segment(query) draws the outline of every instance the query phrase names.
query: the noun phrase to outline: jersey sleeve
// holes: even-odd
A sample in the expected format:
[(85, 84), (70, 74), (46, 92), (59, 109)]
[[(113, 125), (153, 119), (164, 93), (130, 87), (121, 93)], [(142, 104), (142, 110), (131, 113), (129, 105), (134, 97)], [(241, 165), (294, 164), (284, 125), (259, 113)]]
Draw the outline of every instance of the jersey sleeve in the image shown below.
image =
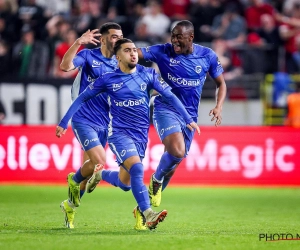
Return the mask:
[(164, 45), (163, 45), (159, 44), (161, 45), (156, 45), (140, 48), (142, 52), (144, 59), (147, 61), (157, 62), (160, 58), (161, 56), (164, 52)]
[(161, 76), (156, 73), (155, 73), (153, 77), (153, 87), (162, 97), (166, 102), (175, 107), (175, 108), (182, 116), (187, 124), (190, 124), (192, 121), (193, 123), (193, 118), (189, 115), (181, 101), (171, 92), (171, 87), (165, 82)]
[(85, 63), (87, 56), (87, 54), (88, 50), (84, 49), (77, 53), (73, 60), (73, 63), (76, 68), (81, 66)]
[(82, 105), (85, 102), (103, 92), (105, 92), (106, 88), (105, 89), (104, 79), (100, 76), (95, 82), (88, 85), (86, 89), (79, 95), (71, 105), (68, 110), (64, 116), (61, 120), (58, 126), (62, 127), (62, 128), (66, 129), (68, 125), (68, 123), (71, 118)]
[(220, 61), (217, 56), (215, 52), (211, 51), (210, 58), (210, 62), (209, 73), (212, 78), (215, 78), (222, 74), (223, 72), (224, 71)]

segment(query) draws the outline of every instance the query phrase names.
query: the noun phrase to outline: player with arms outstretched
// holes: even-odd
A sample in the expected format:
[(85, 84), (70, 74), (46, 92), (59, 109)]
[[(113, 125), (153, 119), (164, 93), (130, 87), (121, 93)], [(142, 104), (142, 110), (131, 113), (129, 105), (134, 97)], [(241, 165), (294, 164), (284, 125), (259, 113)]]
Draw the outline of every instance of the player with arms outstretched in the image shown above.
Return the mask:
[(149, 111), (150, 90), (154, 89), (162, 95), (163, 100), (168, 103), (172, 103), (182, 117), (187, 127), (191, 130), (197, 129), (198, 133), (200, 133), (198, 126), (193, 120), (177, 97), (171, 92), (171, 88), (155, 73), (154, 69), (144, 67), (137, 64), (138, 58), (137, 50), (133, 42), (128, 39), (120, 39), (115, 43), (114, 51), (120, 68), (112, 72), (107, 73), (103, 75), (88, 87), (85, 91), (81, 93), (73, 103), (61, 121), (56, 130), (56, 136), (60, 137), (64, 134), (67, 128), (68, 121), (84, 102), (104, 92), (108, 93), (108, 102), (110, 106), (109, 115), (110, 119), (108, 133), (108, 141), (110, 148), (116, 156), (118, 162), (121, 168), (123, 168), (130, 174), (132, 192), (138, 205), (137, 211), (145, 217), (146, 221), (145, 225), (150, 229), (154, 229), (159, 222), (163, 221), (167, 214), (166, 209), (156, 213), (151, 209), (148, 191), (143, 181), (144, 171), (142, 160), (144, 157), (148, 139), (149, 121), (150, 112)]

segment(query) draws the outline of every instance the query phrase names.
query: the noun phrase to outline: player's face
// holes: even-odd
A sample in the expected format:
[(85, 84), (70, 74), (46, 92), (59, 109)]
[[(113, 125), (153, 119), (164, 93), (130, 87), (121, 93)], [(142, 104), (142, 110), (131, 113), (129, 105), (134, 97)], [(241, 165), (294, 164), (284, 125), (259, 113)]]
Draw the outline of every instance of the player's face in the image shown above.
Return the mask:
[(129, 68), (132, 69), (135, 67), (138, 62), (138, 54), (137, 49), (133, 43), (126, 43), (122, 44), (120, 49), (117, 53), (117, 58), (119, 62), (119, 64), (123, 64), (124, 66)]
[(102, 45), (106, 46), (108, 51), (113, 52), (113, 48), (115, 44), (116, 41), (122, 38), (123, 38), (123, 34), (121, 30), (109, 29), (109, 33), (104, 36), (103, 37)]
[(187, 30), (187, 28), (183, 26), (175, 26), (172, 31), (171, 36), (171, 42), (173, 46), (174, 50), (176, 54), (188, 54), (192, 52), (192, 46), (194, 35), (190, 30)]

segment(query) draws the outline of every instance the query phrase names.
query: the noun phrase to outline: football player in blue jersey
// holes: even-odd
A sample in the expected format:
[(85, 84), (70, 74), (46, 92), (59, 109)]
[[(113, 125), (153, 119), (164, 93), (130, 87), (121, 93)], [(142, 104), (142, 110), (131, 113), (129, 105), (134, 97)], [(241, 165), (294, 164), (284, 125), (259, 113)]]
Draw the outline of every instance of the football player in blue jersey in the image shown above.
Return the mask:
[[(80, 198), (84, 195), (86, 182), (93, 173), (94, 168), (101, 169), (105, 163), (105, 152), (104, 148), (107, 141), (107, 129), (109, 120), (108, 115), (108, 109), (107, 94), (103, 93), (97, 97), (83, 104), (81, 109), (74, 114), (71, 125), (74, 133), (81, 146), (84, 151), (83, 164), (81, 168), (75, 173), (70, 173), (67, 178), (69, 189), (69, 199), (62, 202), (61, 207), (65, 215), (65, 225), (70, 228), (74, 228), (74, 223), (75, 207), (80, 206)], [(74, 101), (81, 92), (91, 83), (104, 73), (116, 69), (118, 63), (113, 53), (113, 48), (116, 41), (123, 37), (122, 31), (119, 24), (110, 22), (102, 25), (98, 34), (98, 29), (93, 30), (89, 30), (80, 37), (76, 41), (65, 54), (60, 66), (62, 70), (69, 71), (79, 67), (79, 72), (72, 86), (72, 101)], [(119, 187), (126, 191), (130, 189), (130, 178), (126, 172), (125, 176), (121, 170)], [(87, 44), (92, 44), (97, 46), (101, 35), (101, 47), (93, 49), (85, 49), (77, 53), (80, 46)], [(87, 189), (87, 193), (93, 191), (92, 189)], [(116, 170), (114, 174), (119, 174)]]
[[(138, 49), (139, 57), (156, 63), (164, 80), (168, 83), (174, 93), (184, 105), (189, 114), (193, 117), (194, 122), (197, 122), (199, 105), (203, 86), (208, 73), (214, 80), (217, 86), (216, 99), (216, 106), (208, 114), (213, 116), (211, 121), (215, 121), (215, 126), (220, 126), (222, 118), (221, 113), (224, 100), (226, 96), (226, 84), (223, 77), (223, 69), (215, 52), (209, 48), (193, 43), (194, 35), (194, 29), (193, 25), (190, 21), (184, 20), (178, 22), (171, 31), (171, 43), (156, 45), (144, 48)], [(163, 101), (162, 96), (157, 96), (154, 101), (154, 106), (153, 123), (160, 138), (165, 147), (165, 152), (162, 156), (156, 171), (151, 178), (149, 188), (149, 194), (152, 205), (156, 207), (160, 205), (161, 201), (161, 193), (167, 186), (176, 168), (187, 155), (190, 148), (194, 133), (194, 131), (187, 129), (177, 110), (174, 106)]]
[[(124, 38), (119, 40), (115, 43), (114, 52), (119, 64), (119, 68), (112, 72), (105, 73), (94, 82), (76, 98), (56, 129), (56, 136), (61, 137), (66, 131), (69, 120), (82, 104), (101, 93), (106, 92), (108, 95), (108, 102), (110, 107), (109, 114), (110, 120), (108, 130), (108, 145), (115, 155), (120, 168), (125, 170), (130, 176), (131, 189), (134, 197), (138, 205), (136, 212), (140, 218), (144, 217), (146, 227), (153, 230), (159, 222), (163, 221), (167, 214), (166, 210), (156, 212), (151, 209), (148, 191), (143, 181), (144, 170), (142, 160), (144, 157), (148, 139), (148, 133), (150, 121), (149, 103), (150, 97), (150, 92), (153, 88), (161, 95), (162, 101), (171, 104), (175, 107), (182, 119), (186, 127), (191, 131), (197, 130), (200, 133), (198, 126), (179, 100), (171, 91), (171, 89), (165, 81), (151, 68), (146, 68), (137, 64), (138, 60), (138, 56), (137, 49), (132, 41)], [(111, 178), (117, 182), (116, 176), (112, 176)], [(103, 177), (103, 171), (97, 171), (102, 173)]]

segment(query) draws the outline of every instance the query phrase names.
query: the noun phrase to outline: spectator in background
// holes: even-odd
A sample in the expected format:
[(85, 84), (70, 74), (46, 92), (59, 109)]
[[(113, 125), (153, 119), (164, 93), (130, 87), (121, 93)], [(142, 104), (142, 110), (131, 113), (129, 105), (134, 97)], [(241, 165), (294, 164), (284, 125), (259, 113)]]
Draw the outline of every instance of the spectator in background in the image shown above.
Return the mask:
[(228, 48), (233, 48), (244, 43), (246, 39), (246, 24), (244, 18), (238, 14), (238, 9), (236, 5), (231, 3), (227, 5), (224, 14), (219, 15), (214, 18), (212, 27), (205, 31), (210, 34), (214, 39), (222, 39), (226, 41)]
[(26, 24), (30, 26), (34, 32), (36, 37), (36, 39), (41, 40), (44, 38), (45, 28), (44, 29), (47, 20), (45, 16), (44, 17), (45, 12), (44, 8), (36, 4), (36, 0), (23, 0), (18, 11), (18, 15), (19, 21), (23, 24), (22, 26)]
[[(75, 42), (78, 37), (77, 32), (73, 29), (69, 29), (66, 33), (64, 37), (64, 42), (60, 43), (57, 47), (55, 51), (54, 63), (53, 68), (53, 76), (57, 78), (75, 78), (78, 72), (78, 70), (77, 69), (72, 71), (65, 72), (60, 69), (60, 64), (62, 60), (63, 57), (68, 50)], [(79, 49), (78, 48), (78, 52), (85, 48), (81, 45)]]
[(164, 14), (163, 14), (161, 10), (161, 6), (158, 1), (152, 0), (150, 0), (147, 5), (147, 7), (146, 14), (142, 17), (141, 22), (145, 24), (147, 26), (147, 30), (148, 34), (155, 37), (159, 39), (161, 39), (168, 30), (171, 23), (170, 19)]
[(279, 34), (279, 29), (275, 22), (274, 17), (269, 14), (264, 14), (262, 15), (261, 16), (261, 27), (257, 30), (258, 35), (262, 38), (265, 44), (268, 45), (265, 52), (266, 54), (266, 58), (268, 58), (269, 59), (265, 61), (266, 64), (265, 73), (271, 73), (279, 71), (278, 62), (279, 47), (283, 44)]
[(207, 32), (205, 31), (209, 30), (213, 23), (213, 20), (215, 16), (221, 15), (224, 11), (224, 10), (220, 1), (218, 0), (198, 0), (191, 6), (189, 14), (191, 16), (191, 20), (193, 23), (195, 27), (195, 41), (200, 42), (211, 42), (212, 40), (212, 36)]
[(250, 0), (251, 5), (245, 10), (245, 17), (247, 25), (248, 31), (256, 31), (260, 28), (261, 22), (261, 16), (264, 14), (268, 14), (272, 16), (273, 15), (275, 10), (270, 4), (264, 3), (264, 1), (262, 0)]
[(164, 0), (163, 2), (162, 0), (162, 5), (163, 13), (167, 15), (170, 19), (174, 21), (175, 20), (188, 19), (188, 12), (190, 5), (190, 0)]
[(34, 31), (27, 25), (25, 25), (22, 30), (21, 41), (16, 44), (13, 48), (12, 64), (13, 70), (19, 77), (24, 78), (35, 78), (42, 79), (46, 77), (47, 73), (49, 58), (49, 51), (47, 46), (44, 42), (36, 40)]
[[(54, 58), (55, 50), (57, 46), (57, 44), (61, 42), (63, 40), (62, 39), (59, 34), (59, 27), (64, 21), (63, 17), (59, 15), (56, 15), (51, 18), (50, 18), (46, 24), (47, 35), (45, 40), (48, 45), (49, 51), (49, 66), (50, 66), (49, 72), (52, 72), (53, 70), (51, 67), (52, 67)], [(67, 25), (68, 29), (70, 28), (70, 25)], [(52, 75), (52, 73), (49, 74)]]
[(272, 15), (268, 14), (262, 14), (260, 18), (260, 27), (257, 31), (257, 32), (262, 39), (268, 44), (272, 44), (277, 47), (282, 44), (282, 41), (279, 34), (279, 30)]
[(10, 43), (17, 42), (18, 38), (19, 39), (17, 30), (16, 29), (16, 17), (13, 11), (13, 9), (9, 1), (7, 0), (0, 0), (0, 38)]
[(283, 18), (284, 24), (280, 25), (279, 29), (279, 33), (281, 38), (284, 42), (284, 45), (286, 53), (286, 69), (287, 73), (291, 74), (295, 73), (299, 73), (299, 71), (297, 71), (297, 66), (296, 66), (293, 58), (293, 54), (297, 51), (296, 42), (296, 38), (300, 33), (300, 26), (297, 25), (300, 21), (300, 3), (296, 3), (293, 9), (292, 10), (291, 17), (289, 18), (287, 17)]
[(94, 8), (93, 12), (94, 12), (100, 16), (100, 5), (98, 1), (96, 0), (92, 1), (86, 0), (79, 0), (78, 3), (78, 8), (79, 12), (78, 16), (76, 16), (72, 22), (79, 36), (81, 36), (86, 30), (90, 29), (94, 29), (97, 28), (92, 26), (96, 24), (91, 22), (93, 22), (92, 11), (91, 13), (90, 3), (92, 3), (92, 7)]
[(10, 72), (11, 64), (10, 52), (8, 44), (3, 40), (0, 39), (0, 66), (1, 64), (0, 71), (0, 78), (3, 77), (7, 76)]
[(129, 0), (124, 1), (116, 0), (109, 0), (111, 1), (106, 1), (108, 2), (107, 17), (102, 23), (98, 24), (98, 27), (102, 25), (105, 22), (115, 22), (121, 25), (122, 27), (122, 31), (125, 37), (126, 37), (133, 32), (132, 31), (134, 28), (135, 24), (132, 24), (131, 20), (128, 17), (134, 13), (134, 5), (135, 1)]
[(298, 82), (294, 85), (296, 85), (296, 92), (288, 95), (287, 100), (287, 117), (285, 123), (285, 125), (290, 126), (297, 128), (300, 128), (300, 86), (300, 82)]
[(235, 58), (236, 55), (231, 53), (231, 50), (228, 49), (227, 45), (225, 40), (219, 39), (215, 39), (212, 43), (212, 48), (215, 52), (217, 55), (224, 70), (224, 79), (227, 81), (235, 80), (243, 74), (243, 69), (240, 62), (237, 62), (237, 58)]
[[(265, 53), (265, 44), (263, 39), (255, 32), (252, 32), (248, 34), (247, 38), (248, 48), (242, 52), (242, 57), (244, 73), (247, 74), (261, 73), (265, 73), (266, 69), (266, 65), (268, 60)], [(272, 61), (272, 64), (277, 64), (277, 62)]]
[(36, 0), (36, 4), (41, 7), (44, 8), (47, 13), (47, 16), (51, 16), (59, 14), (65, 16), (65, 17), (69, 16), (71, 8), (71, 4), (72, 0)]
[(296, 45), (296, 49), (297, 49), (292, 55), (296, 68), (296, 72), (298, 72), (299, 74), (300, 70), (300, 35), (298, 35), (295, 40)]

